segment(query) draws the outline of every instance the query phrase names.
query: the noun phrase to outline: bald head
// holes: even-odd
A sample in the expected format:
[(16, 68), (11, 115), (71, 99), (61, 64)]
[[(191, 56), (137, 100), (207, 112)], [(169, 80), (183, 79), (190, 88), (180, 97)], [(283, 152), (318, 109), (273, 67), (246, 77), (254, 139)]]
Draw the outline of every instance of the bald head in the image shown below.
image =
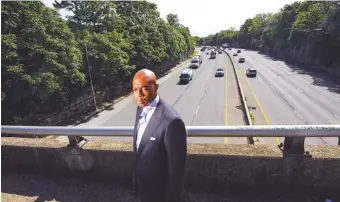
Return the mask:
[(156, 98), (157, 94), (158, 86), (156, 76), (151, 70), (147, 69), (144, 69), (140, 70), (134, 75), (132, 84), (134, 96), (136, 100), (137, 105), (141, 107), (145, 107), (146, 106)]
[(148, 69), (141, 69), (143, 70), (139, 70), (134, 76), (133, 80), (142, 78), (148, 80), (148, 82), (153, 83), (155, 84), (157, 80), (156, 76), (153, 71), (152, 71)]

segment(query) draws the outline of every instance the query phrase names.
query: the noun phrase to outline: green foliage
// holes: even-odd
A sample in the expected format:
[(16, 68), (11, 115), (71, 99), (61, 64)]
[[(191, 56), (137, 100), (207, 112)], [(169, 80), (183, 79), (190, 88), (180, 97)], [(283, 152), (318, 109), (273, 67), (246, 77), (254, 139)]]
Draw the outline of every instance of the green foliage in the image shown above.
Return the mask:
[(194, 50), (198, 38), (190, 36), (190, 30), (179, 22), (178, 16), (174, 14), (168, 14), (167, 22), (160, 17), (156, 4), (143, 1), (67, 1), (55, 2), (54, 5), (57, 10), (63, 9), (73, 12), (66, 21), (61, 18), (57, 11), (46, 7), (41, 1), (6, 1), (1, 3), (2, 27), (1, 39), (2, 51), (2, 110), (3, 124), (40, 124), (35, 122), (39, 116), (59, 110), (89, 88), (89, 74), (85, 52), (86, 46), (88, 54), (88, 60), (94, 85), (99, 88), (108, 89), (129, 83), (131, 78), (137, 67), (150, 68), (154, 70), (168, 64), (176, 64), (179, 60), (189, 57)]
[[(303, 1), (284, 6), (278, 13), (263, 14), (259, 14), (252, 18), (245, 21), (238, 32), (231, 28), (209, 36), (200, 39), (200, 41), (205, 41), (207, 45), (220, 45), (224, 43), (229, 43), (235, 47), (247, 48), (262, 51), (280, 57), (291, 62), (300, 63), (317, 64), (335, 66), (339, 66), (340, 62), (339, 54), (340, 52), (340, 4), (337, 2), (313, 2)], [(304, 58), (307, 54), (308, 58)], [(307, 49), (307, 43), (309, 48)]]
[(33, 117), (35, 112), (41, 112), (49, 107), (60, 107), (60, 103), (66, 100), (77, 92), (78, 87), (85, 84), (85, 75), (80, 71), (82, 64), (82, 56), (77, 44), (72, 33), (65, 22), (61, 19), (55, 11), (47, 8), (40, 2), (2, 2), (2, 36), (1, 40), (2, 46), (2, 92), (5, 98), (2, 100), (3, 120), (6, 123), (11, 122), (15, 116), (22, 117), (29, 120)]

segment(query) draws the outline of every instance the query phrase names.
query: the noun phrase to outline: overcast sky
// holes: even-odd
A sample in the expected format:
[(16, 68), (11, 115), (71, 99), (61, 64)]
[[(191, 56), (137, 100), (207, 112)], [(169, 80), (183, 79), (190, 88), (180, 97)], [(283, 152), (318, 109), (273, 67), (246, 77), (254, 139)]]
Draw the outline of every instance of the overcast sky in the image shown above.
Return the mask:
[[(157, 4), (161, 17), (165, 19), (166, 15), (170, 13), (177, 14), (179, 17), (180, 23), (189, 27), (192, 35), (196, 35), (201, 37), (218, 32), (221, 30), (231, 27), (235, 27), (237, 29), (244, 23), (247, 18), (253, 18), (257, 13), (278, 12), (284, 5), (294, 3), (297, 0), (147, 0)], [(53, 0), (43, 0), (46, 6), (52, 7)], [(63, 16), (67, 15), (66, 11), (62, 11), (61, 14)]]

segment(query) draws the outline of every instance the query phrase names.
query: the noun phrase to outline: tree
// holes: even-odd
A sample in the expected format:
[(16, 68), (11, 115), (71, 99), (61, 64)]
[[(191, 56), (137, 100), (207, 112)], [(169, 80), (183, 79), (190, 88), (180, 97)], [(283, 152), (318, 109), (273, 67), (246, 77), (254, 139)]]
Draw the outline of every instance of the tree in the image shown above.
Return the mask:
[[(4, 96), (2, 103), (3, 111), (6, 116), (3, 116), (4, 123), (9, 123), (17, 120), (17, 123), (31, 123), (35, 117), (34, 114), (38, 112), (43, 112), (52, 107), (61, 107), (63, 103), (67, 102), (69, 96), (76, 95), (80, 87), (85, 84), (85, 75), (80, 71), (82, 64), (81, 53), (77, 46), (74, 36), (66, 24), (55, 11), (45, 7), (41, 2), (2, 2), (2, 36), (1, 40), (2, 46), (2, 92)], [(55, 102), (49, 102), (52, 98)]]
[(2, 79), (2, 95), (3, 119), (5, 124), (38, 124), (37, 119), (49, 113), (57, 111), (74, 100), (89, 88), (89, 73), (84, 49), (86, 44), (88, 52), (88, 59), (94, 87), (101, 92), (105, 92), (109, 95), (116, 95), (115, 90), (117, 86), (129, 86), (133, 73), (141, 67), (146, 67), (153, 70), (158, 74), (162, 74), (179, 61), (191, 55), (196, 44), (195, 38), (191, 36), (189, 28), (180, 24), (178, 17), (172, 25), (161, 18), (156, 4), (144, 1), (63, 1), (54, 3), (56, 10), (65, 9), (72, 12), (65, 22), (56, 11), (47, 7), (39, 1), (29, 1), (27, 2), (2, 2)]
[(178, 27), (180, 26), (178, 15), (174, 14), (168, 14), (166, 17), (167, 21), (171, 26)]

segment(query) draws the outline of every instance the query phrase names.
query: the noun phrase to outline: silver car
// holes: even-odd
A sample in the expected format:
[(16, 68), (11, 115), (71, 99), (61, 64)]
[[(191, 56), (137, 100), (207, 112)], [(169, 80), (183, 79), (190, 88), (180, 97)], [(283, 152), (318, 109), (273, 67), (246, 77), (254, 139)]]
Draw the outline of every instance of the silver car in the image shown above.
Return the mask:
[(224, 74), (224, 69), (223, 68), (219, 68), (217, 69), (216, 70), (215, 77), (217, 77), (222, 76), (223, 78)]

